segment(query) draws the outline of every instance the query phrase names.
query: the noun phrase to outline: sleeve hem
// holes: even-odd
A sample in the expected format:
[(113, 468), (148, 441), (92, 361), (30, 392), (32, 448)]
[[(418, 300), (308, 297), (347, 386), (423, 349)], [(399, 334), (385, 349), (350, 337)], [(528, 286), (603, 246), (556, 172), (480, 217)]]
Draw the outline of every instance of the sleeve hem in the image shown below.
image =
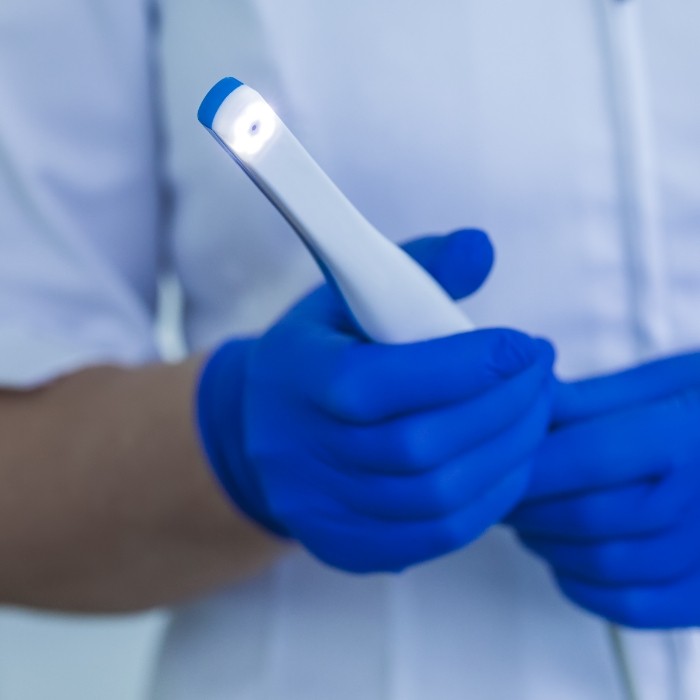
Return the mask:
[(103, 364), (114, 364), (126, 366), (136, 366), (161, 359), (154, 343), (127, 344), (87, 343), (80, 345), (62, 338), (40, 337), (25, 330), (4, 328), (0, 333), (0, 388), (27, 390), (39, 387), (59, 377), (87, 367)]

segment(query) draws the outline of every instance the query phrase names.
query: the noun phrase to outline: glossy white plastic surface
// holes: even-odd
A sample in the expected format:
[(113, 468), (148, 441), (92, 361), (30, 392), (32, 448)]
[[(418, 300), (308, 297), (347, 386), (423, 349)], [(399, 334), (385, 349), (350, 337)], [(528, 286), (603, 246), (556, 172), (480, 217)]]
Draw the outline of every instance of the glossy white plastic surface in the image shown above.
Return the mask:
[(402, 250), (382, 235), (362, 216), (324, 172), (259, 94), (244, 84), (232, 92), (221, 104), (212, 123), (211, 132), (288, 221), (335, 283), (360, 327), (372, 341), (387, 343), (417, 342), (473, 330), (474, 326), (438, 283)]

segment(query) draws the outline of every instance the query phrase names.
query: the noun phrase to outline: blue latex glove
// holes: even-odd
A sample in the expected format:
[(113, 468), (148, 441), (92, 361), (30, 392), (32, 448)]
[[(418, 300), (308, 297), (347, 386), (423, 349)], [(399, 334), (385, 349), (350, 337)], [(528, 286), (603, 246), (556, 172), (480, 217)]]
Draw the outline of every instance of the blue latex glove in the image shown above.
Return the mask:
[[(301, 301), (259, 340), (226, 342), (210, 359), (203, 370), (198, 396), (198, 423), (209, 461), (233, 501), (252, 518), (274, 532), (297, 539), (322, 561), (351, 572), (397, 571), (464, 546), (502, 518), (522, 496), (529, 482), (531, 455), (546, 433), (550, 417), (552, 346), (512, 330), (486, 330), (423, 343), (395, 346), (369, 343), (358, 334), (335, 291), (326, 284)], [(492, 248), (481, 232), (463, 231), (452, 235), (419, 240), (407, 248), (455, 297), (463, 297), (480, 286), (492, 265)]]
[(525, 544), (552, 566), (562, 591), (574, 602), (613, 621), (635, 627), (662, 628), (700, 626), (700, 354), (689, 354), (651, 363), (620, 374), (559, 386), (554, 411), (556, 426), (538, 454), (527, 501), (509, 517)]

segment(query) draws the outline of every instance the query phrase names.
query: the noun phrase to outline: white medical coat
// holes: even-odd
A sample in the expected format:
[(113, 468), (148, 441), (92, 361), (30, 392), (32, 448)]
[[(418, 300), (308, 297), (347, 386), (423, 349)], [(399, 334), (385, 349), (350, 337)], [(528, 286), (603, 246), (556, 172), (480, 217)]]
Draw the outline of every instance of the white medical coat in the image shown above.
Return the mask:
[[(158, 357), (153, 331), (159, 273), (174, 270), (184, 293), (184, 331), (190, 349), (207, 349), (226, 336), (261, 331), (321, 277), (288, 228), (194, 120), (198, 101), (217, 78), (233, 73), (265, 94), (317, 159), (373, 223), (395, 240), (469, 225), (488, 229), (497, 247), (497, 267), (485, 288), (466, 305), (480, 325), (510, 325), (550, 337), (560, 349), (559, 372), (570, 377), (628, 364), (643, 357), (700, 344), (700, 79), (700, 5), (683, 0), (468, 0), (328, 2), (324, 0), (164, 0), (159, 20), (146, 0), (2, 1), (0, 17), (0, 379), (6, 386), (30, 386), (75, 368), (101, 362), (138, 364)], [(153, 693), (158, 700), (381, 699), (576, 700), (623, 697), (605, 624), (564, 601), (543, 566), (519, 548), (508, 533), (497, 528), (466, 550), (398, 577), (345, 577), (296, 552), (259, 578), (178, 610), (166, 640)], [(641, 699), (700, 698), (700, 649), (694, 634), (627, 634), (626, 643)]]

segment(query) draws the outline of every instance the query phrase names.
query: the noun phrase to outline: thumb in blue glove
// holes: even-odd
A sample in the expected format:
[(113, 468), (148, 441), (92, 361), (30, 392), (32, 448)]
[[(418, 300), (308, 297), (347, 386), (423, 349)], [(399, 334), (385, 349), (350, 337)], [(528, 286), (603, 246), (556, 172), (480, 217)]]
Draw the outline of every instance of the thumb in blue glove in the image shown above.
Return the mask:
[(557, 393), (555, 419), (557, 426), (543, 446), (537, 458), (527, 502), (509, 517), (525, 544), (550, 564), (564, 593), (576, 603), (615, 622), (636, 627), (666, 628), (700, 626), (700, 354), (695, 353), (661, 360), (618, 374), (560, 386)]
[[(532, 453), (544, 437), (549, 422), (552, 346), (512, 330), (485, 330), (417, 344), (391, 346), (369, 343), (357, 333), (337, 294), (326, 284), (300, 302), (258, 340), (228, 342), (215, 352), (204, 368), (198, 394), (198, 418), (202, 440), (212, 466), (232, 500), (252, 518), (273, 532), (296, 539), (327, 564), (352, 572), (396, 571), (463, 547), (504, 516), (527, 489)], [(461, 231), (449, 236), (422, 239), (406, 247), (456, 299), (478, 289), (490, 269), (493, 250), (481, 232)]]

